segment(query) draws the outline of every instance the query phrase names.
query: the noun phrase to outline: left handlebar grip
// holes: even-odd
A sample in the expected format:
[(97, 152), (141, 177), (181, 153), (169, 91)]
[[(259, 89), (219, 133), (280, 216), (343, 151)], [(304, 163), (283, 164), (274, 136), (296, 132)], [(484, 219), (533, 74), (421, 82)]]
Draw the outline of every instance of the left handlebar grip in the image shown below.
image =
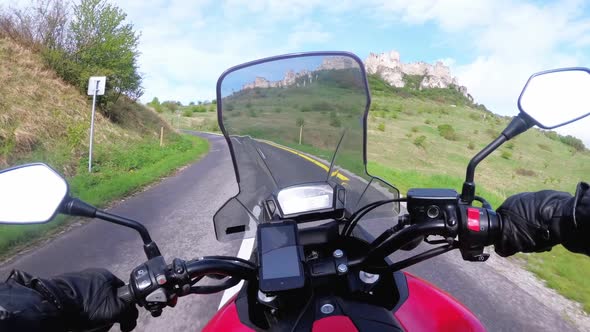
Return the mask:
[(117, 294), (118, 298), (127, 303), (133, 303), (135, 302), (134, 297), (129, 285), (125, 285), (123, 286), (118, 288), (117, 290)]

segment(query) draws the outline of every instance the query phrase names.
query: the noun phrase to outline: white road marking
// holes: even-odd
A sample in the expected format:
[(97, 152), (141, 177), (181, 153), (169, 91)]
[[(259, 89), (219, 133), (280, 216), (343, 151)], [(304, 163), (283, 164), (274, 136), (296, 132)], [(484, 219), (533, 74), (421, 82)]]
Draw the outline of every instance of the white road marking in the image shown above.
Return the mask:
[[(242, 259), (249, 260), (253, 250), (255, 241), (255, 238), (244, 238), (239, 249), (237, 257)], [(240, 281), (238, 284), (224, 291), (222, 298), (219, 305), (218, 310), (228, 302), (233, 296), (237, 294), (242, 287), (244, 282)], [(255, 205), (252, 210), (253, 215), (258, 219), (262, 211), (261, 206)], [(256, 220), (250, 217), (250, 222), (251, 226), (256, 224)]]
[[(247, 238), (242, 241), (237, 257), (248, 260), (250, 257), (254, 247), (255, 239), (253, 238)], [(223, 306), (236, 294), (237, 294), (243, 285), (244, 281), (240, 281), (238, 284), (224, 291), (223, 295), (218, 308), (219, 310)]]

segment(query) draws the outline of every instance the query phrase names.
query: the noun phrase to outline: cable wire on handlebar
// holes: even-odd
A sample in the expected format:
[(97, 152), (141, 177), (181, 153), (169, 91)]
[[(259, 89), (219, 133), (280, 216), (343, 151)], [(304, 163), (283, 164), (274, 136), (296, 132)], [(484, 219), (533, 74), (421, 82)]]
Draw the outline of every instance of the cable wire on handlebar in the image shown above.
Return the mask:
[(222, 283), (217, 285), (199, 286), (191, 286), (189, 294), (211, 294), (219, 292), (225, 290), (234, 286), (238, 284), (242, 279), (235, 277), (231, 277)]
[(404, 198), (399, 198), (397, 199), (383, 200), (371, 203), (363, 207), (353, 214), (349, 219), (345, 225), (342, 231), (342, 235), (346, 236), (350, 236), (353, 230), (362, 217), (363, 217), (369, 212), (383, 205), (395, 202), (401, 202), (407, 200)]
[(456, 240), (454, 243), (447, 245), (438, 247), (431, 249), (409, 258), (392, 264), (385, 267), (371, 267), (363, 268), (363, 270), (371, 273), (375, 273), (394, 272), (428, 259), (445, 253), (451, 250), (458, 248)]
[(257, 265), (252, 262), (238, 257), (226, 256), (205, 256), (204, 259), (215, 259), (231, 261), (239, 262), (250, 266), (251, 267), (255, 269), (257, 268)]

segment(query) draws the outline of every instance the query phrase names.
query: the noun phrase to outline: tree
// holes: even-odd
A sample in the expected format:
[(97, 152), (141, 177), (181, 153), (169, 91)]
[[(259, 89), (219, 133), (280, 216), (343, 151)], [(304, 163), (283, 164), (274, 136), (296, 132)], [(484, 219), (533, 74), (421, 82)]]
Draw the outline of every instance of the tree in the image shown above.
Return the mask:
[(138, 71), (137, 60), (139, 53), (138, 48), (139, 36), (133, 29), (132, 24), (125, 22), (126, 14), (118, 7), (110, 4), (105, 0), (83, 0), (72, 8), (74, 15), (70, 26), (71, 37), (70, 54), (71, 58), (78, 66), (79, 73), (77, 84), (81, 90), (85, 90), (89, 76), (102, 75), (107, 76), (107, 91), (102, 103), (107, 112), (110, 104), (115, 102), (123, 94), (135, 100), (144, 93), (141, 84), (142, 78)]
[(162, 106), (158, 98), (156, 97), (154, 97), (151, 102), (147, 103), (148, 106), (153, 108), (156, 112), (161, 113), (163, 110)]

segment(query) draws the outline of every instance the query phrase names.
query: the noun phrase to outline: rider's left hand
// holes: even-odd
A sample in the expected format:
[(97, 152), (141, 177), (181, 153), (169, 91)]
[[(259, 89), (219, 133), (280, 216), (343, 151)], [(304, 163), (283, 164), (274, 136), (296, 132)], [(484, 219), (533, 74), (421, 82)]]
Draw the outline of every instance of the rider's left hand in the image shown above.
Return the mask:
[(135, 305), (126, 303), (117, 297), (117, 289), (125, 284), (106, 269), (89, 269), (75, 273), (69, 273), (48, 279), (35, 278), (24, 272), (16, 270), (11, 273), (9, 281), (29, 288), (40, 294), (45, 301), (51, 303), (56, 309), (61, 323), (66, 329), (83, 330), (109, 326), (118, 322), (123, 332), (131, 331), (135, 328), (138, 312)]

